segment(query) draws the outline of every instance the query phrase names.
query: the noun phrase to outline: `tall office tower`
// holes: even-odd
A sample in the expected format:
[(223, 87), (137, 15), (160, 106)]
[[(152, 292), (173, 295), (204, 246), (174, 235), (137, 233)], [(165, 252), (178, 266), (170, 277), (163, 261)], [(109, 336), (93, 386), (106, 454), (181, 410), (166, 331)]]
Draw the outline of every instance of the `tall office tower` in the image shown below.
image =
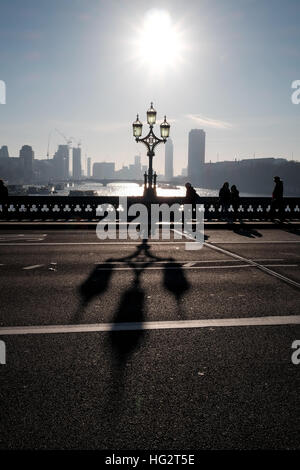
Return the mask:
[(87, 177), (90, 178), (91, 176), (91, 157), (88, 157), (87, 160)]
[(79, 147), (72, 149), (72, 175), (75, 180), (81, 179), (82, 174), (81, 167), (81, 148)]
[(173, 143), (171, 139), (169, 138), (166, 143), (165, 146), (165, 177), (166, 179), (170, 179), (173, 178)]
[(201, 176), (205, 161), (205, 134), (204, 130), (200, 129), (194, 129), (189, 132), (188, 157), (188, 177), (191, 182), (195, 184), (200, 184)]
[(57, 150), (53, 158), (54, 172), (54, 177), (57, 179), (68, 179), (69, 177), (69, 149), (68, 145), (59, 145)]
[(32, 181), (33, 175), (33, 165), (34, 153), (31, 146), (27, 145), (23, 145), (19, 153), (19, 156), (22, 161), (23, 170), (24, 178), (24, 182), (29, 183), (33, 182)]
[(8, 147), (5, 145), (1, 147), (0, 150), (0, 158), (9, 158), (9, 156)]

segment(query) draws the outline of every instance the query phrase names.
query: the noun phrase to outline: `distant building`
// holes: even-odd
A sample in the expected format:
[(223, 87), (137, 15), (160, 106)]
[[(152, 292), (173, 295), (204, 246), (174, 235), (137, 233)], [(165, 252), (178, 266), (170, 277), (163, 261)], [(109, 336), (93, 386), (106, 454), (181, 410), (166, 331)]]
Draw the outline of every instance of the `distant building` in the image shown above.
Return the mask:
[(57, 150), (53, 158), (53, 163), (54, 177), (57, 179), (68, 179), (69, 177), (69, 146), (67, 145), (59, 145)]
[(165, 177), (166, 179), (170, 179), (173, 178), (173, 143), (171, 139), (169, 138), (166, 143), (165, 146)]
[(24, 173), (24, 182), (29, 183), (31, 183), (33, 178), (33, 165), (34, 153), (31, 146), (27, 145), (23, 145), (19, 153), (19, 156), (22, 162), (23, 169)]
[(115, 163), (111, 162), (95, 162), (93, 165), (93, 177), (101, 179), (113, 179), (115, 176)]
[(195, 183), (199, 183), (202, 175), (202, 171), (205, 161), (205, 134), (204, 130), (200, 129), (194, 129), (189, 132), (188, 153), (188, 177), (191, 181)]
[(87, 160), (87, 177), (90, 178), (91, 176), (91, 157), (88, 157)]
[(134, 157), (133, 175), (133, 178), (136, 179), (141, 179), (142, 177), (142, 171), (141, 160), (141, 156), (139, 155)]
[(13, 157), (2, 157), (0, 160), (0, 178), (5, 180), (10, 183), (21, 184), (24, 182), (24, 170), (23, 163), (22, 159)]
[(116, 171), (115, 176), (115, 177), (119, 179), (138, 180), (142, 180), (143, 176), (143, 172), (141, 162), (141, 155), (140, 157), (139, 155), (134, 157), (134, 163), (129, 165), (130, 166), (123, 166), (120, 170)]
[(53, 174), (53, 159), (35, 159), (34, 158), (33, 163), (34, 183), (46, 184), (52, 180), (54, 175)]
[(73, 179), (77, 180), (81, 179), (82, 174), (81, 163), (81, 148), (79, 147), (72, 149), (72, 173)]
[(0, 158), (9, 158), (9, 156), (8, 147), (5, 145), (1, 147), (0, 150)]

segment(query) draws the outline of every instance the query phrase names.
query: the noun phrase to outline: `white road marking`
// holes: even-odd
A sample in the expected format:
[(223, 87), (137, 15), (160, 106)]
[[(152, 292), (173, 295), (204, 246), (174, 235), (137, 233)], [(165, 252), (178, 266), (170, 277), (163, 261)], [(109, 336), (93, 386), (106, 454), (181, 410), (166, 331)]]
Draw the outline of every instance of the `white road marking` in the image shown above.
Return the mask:
[[(214, 266), (216, 265), (208, 266), (193, 266), (193, 263), (190, 262), (191, 266), (186, 265), (174, 266), (176, 267), (170, 266), (165, 267), (161, 266), (142, 266), (135, 269), (140, 269), (144, 271), (155, 270), (168, 270), (189, 269), (193, 270), (210, 269), (225, 269), (246, 268), (250, 268), (257, 267), (250, 264), (236, 265), (232, 265)], [(263, 265), (270, 267), (298, 267), (298, 264), (271, 264), (269, 265)], [(116, 267), (112, 269), (115, 271), (131, 271), (133, 267)], [(113, 268), (103, 266), (96, 267), (97, 271), (105, 271), (110, 270)]]
[[(128, 241), (122, 242), (57, 242), (35, 243), (0, 243), (0, 246), (53, 246), (84, 245), (133, 245), (138, 246), (141, 242), (141, 240), (135, 240), (137, 241), (127, 242)], [(180, 244), (185, 245), (186, 241), (178, 241), (174, 242), (172, 241), (168, 242), (164, 241), (158, 241), (154, 242), (149, 242), (149, 246), (158, 244), (159, 245), (169, 245), (171, 244), (176, 245)]]
[(28, 326), (0, 327), (0, 336), (11, 335), (41, 334), (72, 333), (98, 332), (119, 331), (144, 330), (179, 329), (217, 327), (235, 327), (258, 326), (291, 325), (296, 325), (300, 324), (300, 315), (293, 315), (289, 316), (271, 316), (261, 317), (239, 318), (210, 319), (198, 320), (161, 321), (145, 322), (113, 323), (80, 324), (76, 325), (48, 325)]
[[(251, 265), (272, 276), (277, 278), (294, 287), (300, 288), (300, 283), (297, 282), (272, 270), (268, 267), (260, 264), (250, 259), (245, 258), (230, 251), (224, 249), (209, 242), (204, 242), (204, 246), (236, 259), (242, 261)], [(186, 238), (194, 241), (194, 239), (190, 234), (185, 233)], [(173, 232), (176, 232), (175, 228)]]
[(273, 240), (275, 241), (270, 240), (266, 240), (262, 241), (260, 240), (252, 239), (252, 241), (215, 241), (211, 243), (220, 244), (274, 244), (284, 244), (288, 243), (291, 244), (295, 244), (300, 243), (300, 241), (298, 240), (289, 240), (285, 241), (281, 240)]
[(264, 272), (285, 282), (293, 286), (294, 287), (300, 288), (300, 283), (297, 282), (272, 270), (267, 267), (266, 265), (262, 265), (250, 259), (242, 257), (242, 256), (236, 254), (222, 248), (206, 242), (204, 244), (208, 247), (217, 251), (219, 251), (232, 257), (248, 263)]
[[(31, 243), (25, 243), (21, 242), (17, 243), (0, 243), (0, 246), (50, 246), (87, 245), (85, 246), (92, 245), (137, 245), (141, 243), (141, 240), (131, 241), (132, 242), (127, 241), (123, 242), (122, 241), (108, 242), (53, 242)], [(275, 241), (268, 240), (270, 241), (264, 241), (221, 241), (211, 242), (209, 243), (221, 244), (219, 245), (228, 244), (286, 244), (299, 244), (300, 242), (299, 240), (291, 241), (292, 240), (282, 241), (274, 240)], [(151, 248), (152, 245), (185, 245), (186, 241), (154, 241), (148, 240), (148, 244)]]
[(41, 267), (45, 266), (43, 265), (45, 264), (42, 264), (38, 265), (34, 265), (21, 268), (24, 270), (30, 270), (35, 269)]
[[(238, 260), (218, 259), (213, 259), (209, 260), (175, 260), (165, 261), (167, 260), (159, 261), (155, 261), (155, 264), (168, 264), (177, 263), (175, 264), (182, 263), (205, 263), (220, 262), (224, 263), (233, 262), (238, 262)], [(95, 265), (99, 265), (105, 263), (105, 265), (109, 265), (111, 264), (116, 265), (121, 264), (125, 264), (128, 262), (124, 261), (106, 261), (100, 260), (102, 261), (94, 262)], [(261, 259), (256, 259), (256, 261), (283, 261), (286, 259), (282, 258), (265, 258)], [(138, 260), (134, 260), (134, 263), (137, 264), (141, 263), (142, 264), (146, 262), (144, 261)], [(94, 255), (93, 252), (92, 255)]]
[(26, 242), (43, 241), (47, 236), (47, 234), (26, 234), (26, 237), (25, 234), (1, 234), (0, 237), (0, 241), (2, 242), (9, 241), (7, 242), (18, 241)]
[(183, 267), (186, 268), (194, 266), (196, 263), (197, 262), (189, 262), (185, 264), (184, 263)]

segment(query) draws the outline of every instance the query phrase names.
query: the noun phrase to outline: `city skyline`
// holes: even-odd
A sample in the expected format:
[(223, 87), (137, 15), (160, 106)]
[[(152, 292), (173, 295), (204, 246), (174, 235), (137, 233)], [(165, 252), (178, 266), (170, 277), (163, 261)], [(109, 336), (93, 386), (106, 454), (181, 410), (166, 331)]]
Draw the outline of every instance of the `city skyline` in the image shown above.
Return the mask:
[[(297, 23), (300, 6), (298, 2), (291, 0), (285, 3), (276, 2), (276, 8), (265, 1), (189, 2), (189, 10), (184, 1), (165, 2), (162, 10), (159, 2), (153, 2), (151, 11), (146, 1), (130, 1), (125, 9), (120, 1), (105, 3), (91, 0), (84, 3), (74, 0), (71, 10), (67, 1), (41, 3), (30, 0), (25, 5), (19, 1), (2, 3), (0, 56), (2, 65), (0, 79), (6, 83), (6, 105), (0, 105), (1, 145), (8, 145), (11, 155), (16, 155), (24, 142), (33, 147), (38, 158), (46, 157), (49, 132), (57, 127), (67, 135), (82, 141), (83, 153), (92, 156), (94, 161), (115, 161), (118, 167), (136, 152), (136, 145), (131, 138), (131, 123), (137, 112), (145, 123), (145, 111), (152, 99), (158, 112), (158, 122), (162, 121), (165, 111), (171, 124), (171, 137), (174, 143), (174, 170), (177, 175), (187, 163), (181, 161), (186, 154), (188, 131), (194, 127), (203, 128), (207, 134), (206, 161), (230, 160), (242, 155), (279, 156), (300, 161), (299, 113), (300, 107), (292, 103), (292, 82), (299, 79), (298, 68), (299, 52), (296, 47), (300, 34)], [(169, 38), (175, 35), (177, 50), (168, 49), (162, 52), (166, 60), (154, 63), (155, 74), (150, 72), (146, 58), (136, 56), (133, 52), (137, 44), (146, 46), (150, 15), (154, 10), (163, 23), (169, 20)], [(164, 162), (164, 148), (158, 148), (155, 160), (157, 171), (163, 174)], [(53, 132), (50, 142), (50, 154), (63, 141)], [(148, 160), (142, 153), (143, 165)]]

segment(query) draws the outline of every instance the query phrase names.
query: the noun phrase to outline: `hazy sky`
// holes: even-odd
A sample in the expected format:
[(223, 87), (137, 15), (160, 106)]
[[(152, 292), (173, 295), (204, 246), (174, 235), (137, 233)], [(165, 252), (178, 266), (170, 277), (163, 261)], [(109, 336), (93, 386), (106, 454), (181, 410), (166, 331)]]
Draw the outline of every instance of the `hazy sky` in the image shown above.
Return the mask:
[[(174, 161), (176, 174), (187, 165), (187, 146), (189, 129), (202, 127), (207, 133), (206, 161), (223, 160), (256, 156), (281, 156), (300, 160), (300, 106), (291, 103), (291, 83), (300, 78), (300, 0), (172, 0), (168, 1), (118, 0), (0, 0), (0, 79), (7, 83), (7, 103), (0, 106), (0, 145), (8, 144), (11, 156), (17, 156), (22, 144), (31, 144), (38, 158), (46, 157), (48, 133), (56, 128), (69, 137), (75, 137), (75, 142), (81, 140), (83, 152), (95, 160), (116, 161), (117, 168), (132, 161), (134, 156), (140, 152), (146, 164), (145, 148), (133, 140), (131, 125), (138, 111), (143, 121), (151, 100), (157, 110), (159, 121), (166, 115), (171, 124), (171, 134), (174, 144)], [(164, 150), (161, 145), (154, 160), (155, 168), (160, 171), (164, 165)], [(63, 139), (53, 130), (50, 142), (51, 156)]]

